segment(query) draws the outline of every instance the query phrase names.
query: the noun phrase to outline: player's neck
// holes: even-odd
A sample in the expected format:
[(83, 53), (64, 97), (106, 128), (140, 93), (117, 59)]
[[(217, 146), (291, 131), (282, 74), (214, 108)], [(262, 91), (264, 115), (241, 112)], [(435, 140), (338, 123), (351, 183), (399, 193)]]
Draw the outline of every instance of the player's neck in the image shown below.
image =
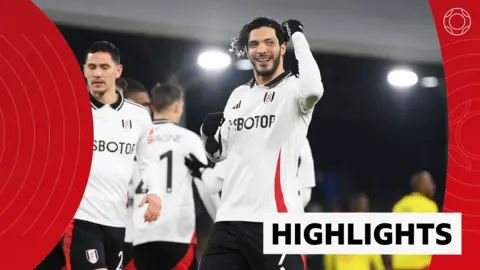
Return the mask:
[(92, 92), (92, 95), (99, 101), (104, 104), (112, 104), (118, 101), (118, 96), (115, 88), (107, 90), (103, 93), (98, 93)]
[(256, 81), (258, 85), (265, 85), (267, 84), (283, 73), (285, 72), (284, 68), (280, 66), (279, 66), (273, 74), (269, 76), (261, 76), (256, 73), (254, 74), (255, 78)]
[(160, 113), (154, 112), (153, 118), (154, 122), (156, 120), (168, 120), (174, 123), (177, 123), (176, 118), (173, 113)]

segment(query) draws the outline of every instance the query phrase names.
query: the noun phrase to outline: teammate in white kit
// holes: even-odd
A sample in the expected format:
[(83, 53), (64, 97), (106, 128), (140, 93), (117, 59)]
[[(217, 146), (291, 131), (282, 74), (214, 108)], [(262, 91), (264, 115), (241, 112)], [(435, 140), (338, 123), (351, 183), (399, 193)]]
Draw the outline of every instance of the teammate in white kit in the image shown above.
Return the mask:
[[(300, 188), (297, 178), (298, 157), (306, 136), (312, 116), (314, 106), (323, 95), (323, 86), (319, 69), (303, 32), (303, 25), (295, 20), (288, 20), (281, 25), (273, 20), (261, 17), (254, 20), (243, 27), (233, 45), (237, 55), (246, 53), (254, 68), (254, 77), (250, 83), (237, 87), (230, 96), (223, 113), (213, 113), (206, 116), (200, 132), (210, 160), (217, 162), (226, 159), (228, 163), (228, 169), (223, 185), (221, 202), (207, 249), (201, 260), (200, 270), (231, 269), (278, 269), (282, 267), (289, 270), (304, 269), (303, 257), (299, 255), (287, 255), (279, 267), (280, 255), (263, 255), (263, 222), (265, 214), (279, 212), (303, 212), (302, 200), (298, 192)], [(283, 68), (283, 57), (286, 51), (288, 38), (292, 41), (299, 68), (299, 78)]]
[[(151, 100), (154, 117), (156, 162), (162, 166), (162, 175), (156, 179), (163, 189), (162, 202), (162, 215), (156, 222), (149, 224), (142, 224), (142, 220), (137, 220), (139, 208), (134, 208), (134, 223), (135, 229), (133, 234), (134, 256), (134, 262), (137, 269), (146, 270), (196, 269), (195, 251), (196, 237), (195, 210), (192, 177), (189, 170), (185, 164), (185, 157), (192, 155), (206, 164), (207, 158), (200, 136), (189, 130), (178, 125), (183, 113), (183, 93), (179, 87), (168, 84), (158, 84), (151, 90)], [(144, 194), (150, 187), (141, 182), (135, 184), (134, 205)], [(218, 195), (215, 197), (207, 194), (202, 182), (194, 182), (203, 200), (217, 200), (216, 205), (220, 199)], [(212, 204), (206, 203), (206, 207)]]
[(156, 220), (160, 214), (161, 204), (159, 195), (160, 191), (157, 181), (160, 171), (153, 152), (153, 144), (154, 140), (153, 127), (148, 111), (143, 107), (125, 99), (116, 91), (115, 80), (122, 74), (122, 66), (120, 62), (120, 53), (114, 45), (105, 41), (93, 43), (86, 52), (85, 57), (84, 73), (89, 87), (94, 126), (94, 134), (93, 157), (89, 180), (82, 200), (72, 223), (65, 233), (64, 240), (66, 263), (67, 269), (80, 270), (113, 270), (122, 268), (128, 186), (132, 174), (135, 155), (138, 160), (143, 179), (147, 181), (150, 187), (150, 192), (142, 198), (140, 205), (149, 205), (143, 218), (148, 223)]

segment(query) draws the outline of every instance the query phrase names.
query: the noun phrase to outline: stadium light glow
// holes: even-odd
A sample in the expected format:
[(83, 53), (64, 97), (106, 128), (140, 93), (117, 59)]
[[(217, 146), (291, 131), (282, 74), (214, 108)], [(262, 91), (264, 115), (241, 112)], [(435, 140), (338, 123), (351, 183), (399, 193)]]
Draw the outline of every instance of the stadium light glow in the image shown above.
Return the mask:
[(221, 70), (227, 68), (231, 63), (231, 59), (229, 55), (223, 52), (217, 51), (207, 51), (200, 54), (197, 59), (197, 64), (202, 68), (208, 70)]
[(439, 80), (435, 77), (423, 77), (421, 81), (421, 85), (426, 88), (433, 88), (438, 86), (439, 84)]
[(251, 70), (253, 67), (250, 60), (248, 59), (241, 59), (243, 60), (239, 60), (235, 63), (235, 67), (240, 70)]
[(406, 69), (395, 69), (391, 71), (390, 72), (387, 78), (389, 83), (393, 86), (397, 88), (405, 88), (410, 87), (418, 83), (418, 77), (413, 71)]

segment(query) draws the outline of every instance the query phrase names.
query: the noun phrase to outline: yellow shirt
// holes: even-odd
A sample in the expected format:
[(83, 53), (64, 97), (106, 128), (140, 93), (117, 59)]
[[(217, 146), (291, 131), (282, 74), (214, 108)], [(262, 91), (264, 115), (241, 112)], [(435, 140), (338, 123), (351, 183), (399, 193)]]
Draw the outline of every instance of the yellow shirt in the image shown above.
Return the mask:
[[(398, 202), (397, 202), (393, 208), (393, 212), (400, 213), (404, 212), (408, 213), (423, 212), (438, 212), (438, 208), (435, 202), (420, 193), (414, 192), (404, 197)], [(431, 261), (431, 255), (392, 255), (392, 265), (393, 269), (423, 269), (429, 266)]]
[(381, 255), (325, 255), (324, 260), (325, 270), (383, 270), (385, 269), (383, 261)]

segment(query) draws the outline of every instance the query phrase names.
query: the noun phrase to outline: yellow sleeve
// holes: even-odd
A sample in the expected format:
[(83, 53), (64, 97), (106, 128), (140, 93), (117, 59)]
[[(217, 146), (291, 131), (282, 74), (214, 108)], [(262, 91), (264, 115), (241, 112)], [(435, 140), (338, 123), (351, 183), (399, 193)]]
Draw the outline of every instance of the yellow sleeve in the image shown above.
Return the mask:
[(392, 210), (392, 212), (403, 213), (408, 213), (415, 212), (414, 210), (415, 206), (413, 205), (412, 204), (412, 200), (408, 198), (404, 197), (404, 198), (397, 202), (394, 206)]
[(333, 259), (334, 261), (334, 255), (329, 254), (325, 254), (327, 255), (324, 255), (324, 269), (327, 270), (334, 270), (334, 264)]
[(429, 199), (425, 199), (425, 201), (421, 203), (423, 207), (421, 207), (422, 211), (423, 212), (434, 213), (438, 213), (439, 210), (437, 205), (434, 201)]
[(392, 212), (402, 212), (400, 211), (402, 204), (400, 200), (399, 202), (397, 202), (394, 206), (392, 210)]
[(373, 264), (375, 270), (385, 270), (385, 266), (381, 255), (372, 255), (371, 259), (371, 263)]

